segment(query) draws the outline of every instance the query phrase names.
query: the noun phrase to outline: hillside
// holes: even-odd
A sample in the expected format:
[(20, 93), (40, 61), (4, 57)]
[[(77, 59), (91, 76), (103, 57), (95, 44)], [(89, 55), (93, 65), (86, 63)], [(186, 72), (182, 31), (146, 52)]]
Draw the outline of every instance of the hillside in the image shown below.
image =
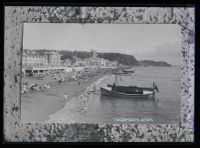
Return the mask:
[(110, 61), (118, 61), (118, 63), (123, 65), (130, 66), (138, 66), (139, 64), (135, 57), (131, 55), (122, 54), (118, 53), (98, 53), (98, 57), (106, 59)]
[[(144, 60), (138, 61), (134, 56), (125, 54), (117, 53), (97, 53), (97, 57), (106, 59), (110, 61), (116, 61), (120, 64), (127, 66), (159, 66), (170, 67), (173, 65), (171, 65), (166, 62), (162, 61)], [(60, 50), (59, 52), (61, 55), (61, 60), (68, 59), (72, 60), (73, 62), (75, 59), (75, 57), (79, 57), (77, 58), (83, 59), (87, 58), (92, 57), (92, 52), (82, 51), (74, 51)], [(47, 51), (51, 51), (50, 50), (43, 49), (39, 50), (32, 50), (41, 54), (43, 54)], [(54, 51), (56, 51), (55, 49)]]
[[(136, 60), (134, 56), (130, 55), (123, 54), (117, 53), (97, 53), (97, 57), (106, 59), (110, 61), (116, 61), (120, 64), (122, 64), (128, 66), (138, 66), (139, 64), (137, 60)], [(71, 59), (72, 61), (73, 57), (77, 57), (81, 59), (83, 59), (87, 58), (92, 57), (92, 52), (80, 51), (60, 51), (60, 52), (62, 55), (61, 59)]]
[(139, 61), (139, 65), (142, 66), (158, 66), (167, 67), (171, 67), (172, 65), (167, 63), (167, 62), (160, 61), (146, 60), (141, 60), (143, 61)]

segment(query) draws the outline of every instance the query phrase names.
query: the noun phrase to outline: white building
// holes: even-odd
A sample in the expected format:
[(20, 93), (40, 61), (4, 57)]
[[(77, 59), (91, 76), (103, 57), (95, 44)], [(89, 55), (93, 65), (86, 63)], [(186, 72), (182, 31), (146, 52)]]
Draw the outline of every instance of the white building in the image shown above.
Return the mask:
[(48, 56), (44, 54), (45, 55), (41, 55), (35, 52), (28, 51), (24, 51), (23, 54), (22, 61), (22, 65), (25, 66), (47, 66), (48, 64)]
[(25, 50), (24, 49), (22, 60), (22, 65), (25, 66), (60, 66), (60, 63), (61, 59), (60, 61), (61, 55), (57, 52), (53, 51), (47, 52), (43, 54), (38, 53), (30, 50), (31, 51)]
[(103, 67), (107, 67), (109, 65), (110, 61), (103, 58), (101, 58), (100, 61), (100, 66)]
[(79, 66), (84, 67), (89, 65), (89, 63), (88, 59), (83, 59), (85, 60), (80, 59), (76, 59), (76, 60), (73, 65), (79, 67)]
[(72, 63), (73, 62), (69, 59), (64, 59), (66, 60), (61, 60), (60, 63), (61, 66), (66, 66), (70, 67)]
[(84, 70), (84, 68), (82, 67), (74, 67), (73, 66), (72, 71), (78, 72), (79, 71), (80, 72)]
[(61, 60), (60, 61), (61, 57), (61, 53), (60, 55), (59, 53), (55, 51), (50, 51), (52, 52), (48, 52), (48, 64), (51, 66), (60, 66)]
[(43, 54), (38, 53), (30, 50), (24, 50), (23, 52), (22, 61), (22, 65), (23, 71), (30, 73), (34, 72), (39, 73), (37, 72), (42, 72), (52, 70), (64, 70), (64, 67), (61, 67), (60, 64), (60, 59), (61, 55), (57, 52), (53, 51), (47, 52)]

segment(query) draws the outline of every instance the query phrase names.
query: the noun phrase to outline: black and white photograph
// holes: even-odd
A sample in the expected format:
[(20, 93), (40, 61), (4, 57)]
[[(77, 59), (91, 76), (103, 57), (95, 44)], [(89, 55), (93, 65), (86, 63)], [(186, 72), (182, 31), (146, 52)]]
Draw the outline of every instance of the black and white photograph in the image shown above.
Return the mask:
[(24, 6), (18, 5), (4, 4), (4, 81), (3, 114), (3, 134), (5, 142), (33, 142), (37, 143), (44, 142), (135, 142), (194, 142), (196, 129), (194, 119), (196, 110), (195, 93), (195, 33), (195, 15), (196, 9), (194, 5), (178, 5), (172, 6), (154, 5), (141, 6), (133, 5), (114, 5), (106, 6), (74, 4), (31, 6)]
[(181, 29), (180, 25), (174, 24), (92, 24), (88, 23), (84, 24), (76, 23), (24, 23), (23, 28), (23, 47), (21, 77), (21, 119), (23, 123), (91, 123), (98, 124), (102, 123), (121, 124), (178, 124), (181, 120), (181, 62), (183, 61), (181, 53)]

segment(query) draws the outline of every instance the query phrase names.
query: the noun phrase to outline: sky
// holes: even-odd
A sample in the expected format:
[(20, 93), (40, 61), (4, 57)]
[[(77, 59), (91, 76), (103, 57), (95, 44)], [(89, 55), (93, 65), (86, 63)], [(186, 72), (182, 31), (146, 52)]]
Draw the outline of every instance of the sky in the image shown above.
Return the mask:
[(86, 24), (80, 25), (82, 24), (64, 23), (66, 24), (58, 23), (24, 23), (23, 45), (23, 49), (48, 49), (76, 51), (91, 51), (91, 49), (95, 49), (98, 52), (116, 52), (124, 54), (129, 54), (134, 56), (138, 60), (146, 60), (165, 61), (170, 64), (177, 65), (181, 65), (181, 29), (179, 25), (173, 24)]

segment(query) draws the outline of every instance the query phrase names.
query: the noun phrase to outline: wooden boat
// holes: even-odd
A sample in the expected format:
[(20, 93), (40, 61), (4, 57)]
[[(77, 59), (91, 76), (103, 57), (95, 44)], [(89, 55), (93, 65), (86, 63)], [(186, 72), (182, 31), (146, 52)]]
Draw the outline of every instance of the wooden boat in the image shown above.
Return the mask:
[(114, 76), (115, 75), (122, 76), (132, 76), (133, 72), (134, 74), (136, 70), (122, 70), (120, 71), (117, 70), (113, 71)]
[(117, 73), (113, 73), (114, 75), (123, 76), (131, 76), (133, 74), (129, 73), (119, 72)]
[(124, 70), (120, 72), (116, 72), (112, 73), (115, 75), (122, 76), (132, 76), (133, 73), (135, 73), (135, 70)]
[[(115, 83), (113, 85), (109, 85), (109, 83), (106, 87), (102, 87), (100, 88), (101, 94), (102, 96), (119, 97), (123, 97), (140, 98), (155, 98), (155, 93), (156, 91), (159, 92), (157, 85), (154, 83), (153, 82), (153, 87), (151, 88), (140, 87), (134, 86), (121, 86), (117, 85), (118, 83), (118, 78), (119, 72), (116, 72), (115, 77)], [(131, 74), (135, 72), (135, 70), (123, 70), (122, 73), (129, 74)]]
[(121, 72), (126, 73), (128, 74), (129, 73), (135, 73), (136, 70), (124, 70)]
[[(155, 96), (155, 89), (153, 88), (147, 88), (137, 87), (137, 89), (131, 93), (131, 92), (128, 93), (125, 91), (114, 90), (112, 87), (106, 86), (108, 87), (101, 87), (101, 95), (105, 96), (116, 97), (127, 97), (131, 98), (129, 97), (134, 98), (154, 98)], [(126, 87), (124, 86), (123, 86), (124, 88)]]
[(151, 88), (144, 87), (130, 86), (121, 86), (109, 85), (109, 84), (105, 87), (101, 87), (101, 95), (105, 96), (118, 97), (123, 97), (140, 98), (155, 98), (155, 93), (156, 91), (159, 92), (157, 85), (154, 83), (153, 82), (153, 87)]

